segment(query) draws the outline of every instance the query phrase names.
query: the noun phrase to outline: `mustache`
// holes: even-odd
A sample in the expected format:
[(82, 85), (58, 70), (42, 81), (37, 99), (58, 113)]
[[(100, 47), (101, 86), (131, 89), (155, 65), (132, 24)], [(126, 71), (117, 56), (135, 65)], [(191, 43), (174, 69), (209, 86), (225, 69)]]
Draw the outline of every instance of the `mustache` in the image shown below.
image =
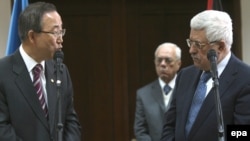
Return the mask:
[(159, 70), (162, 72), (164, 72), (168, 70), (168, 67), (161, 67)]
[(197, 55), (191, 54), (191, 58), (194, 59), (199, 59), (199, 57)]

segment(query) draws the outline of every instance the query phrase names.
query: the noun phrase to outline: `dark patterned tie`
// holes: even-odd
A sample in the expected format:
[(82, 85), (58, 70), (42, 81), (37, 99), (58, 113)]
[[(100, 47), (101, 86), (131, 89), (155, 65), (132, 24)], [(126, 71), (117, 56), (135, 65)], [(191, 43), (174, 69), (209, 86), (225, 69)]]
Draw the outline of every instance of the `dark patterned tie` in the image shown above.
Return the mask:
[(188, 135), (196, 118), (198, 113), (205, 98), (206, 90), (207, 90), (206, 83), (211, 76), (211, 73), (210, 72), (206, 72), (204, 73), (203, 73), (199, 81), (195, 94), (193, 98), (191, 107), (189, 113), (186, 125), (186, 135)]
[(171, 90), (172, 88), (168, 85), (166, 84), (163, 89), (166, 96), (167, 94), (168, 96), (168, 94)]
[(43, 68), (41, 64), (37, 64), (33, 69), (32, 71), (33, 73), (33, 83), (37, 93), (41, 106), (45, 114), (46, 119), (48, 115), (48, 110), (45, 99), (43, 90), (42, 83), (40, 75), (42, 71)]

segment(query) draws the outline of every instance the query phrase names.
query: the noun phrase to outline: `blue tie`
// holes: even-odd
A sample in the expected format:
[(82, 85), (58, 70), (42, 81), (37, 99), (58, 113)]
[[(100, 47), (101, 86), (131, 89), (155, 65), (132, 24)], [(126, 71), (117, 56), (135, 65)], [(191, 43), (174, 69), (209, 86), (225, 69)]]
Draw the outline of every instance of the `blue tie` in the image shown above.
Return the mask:
[(199, 81), (195, 94), (193, 98), (191, 107), (189, 113), (186, 125), (186, 135), (188, 135), (195, 120), (200, 109), (203, 102), (205, 98), (206, 90), (207, 90), (206, 83), (211, 76), (211, 73), (210, 72), (207, 72), (203, 73)]
[(166, 96), (167, 94), (168, 96), (168, 94), (172, 88), (168, 85), (166, 84), (163, 89)]

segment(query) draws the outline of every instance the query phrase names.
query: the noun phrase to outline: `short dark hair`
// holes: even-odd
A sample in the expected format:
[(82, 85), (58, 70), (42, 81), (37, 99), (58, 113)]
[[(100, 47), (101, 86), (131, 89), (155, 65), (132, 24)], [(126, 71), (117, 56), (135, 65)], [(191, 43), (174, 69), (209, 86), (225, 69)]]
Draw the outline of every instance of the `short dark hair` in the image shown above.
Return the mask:
[(57, 10), (54, 4), (50, 3), (41, 2), (38, 2), (30, 4), (25, 8), (24, 12), (23, 10), (19, 16), (18, 25), (18, 30), (19, 36), (21, 40), (22, 41), (26, 39), (29, 30), (32, 30), (36, 32), (40, 32), (42, 28), (41, 21), (44, 14), (49, 12), (56, 11), (58, 11)]

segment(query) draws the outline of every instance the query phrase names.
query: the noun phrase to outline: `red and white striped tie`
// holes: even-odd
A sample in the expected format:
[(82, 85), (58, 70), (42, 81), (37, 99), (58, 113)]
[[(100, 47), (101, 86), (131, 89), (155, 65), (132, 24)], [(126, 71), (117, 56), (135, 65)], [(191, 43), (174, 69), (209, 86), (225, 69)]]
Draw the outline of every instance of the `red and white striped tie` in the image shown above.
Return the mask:
[(41, 64), (37, 64), (33, 69), (32, 71), (33, 73), (33, 83), (37, 93), (40, 103), (45, 114), (46, 119), (48, 116), (48, 110), (45, 99), (43, 90), (42, 83), (40, 75), (43, 69), (42, 65)]

